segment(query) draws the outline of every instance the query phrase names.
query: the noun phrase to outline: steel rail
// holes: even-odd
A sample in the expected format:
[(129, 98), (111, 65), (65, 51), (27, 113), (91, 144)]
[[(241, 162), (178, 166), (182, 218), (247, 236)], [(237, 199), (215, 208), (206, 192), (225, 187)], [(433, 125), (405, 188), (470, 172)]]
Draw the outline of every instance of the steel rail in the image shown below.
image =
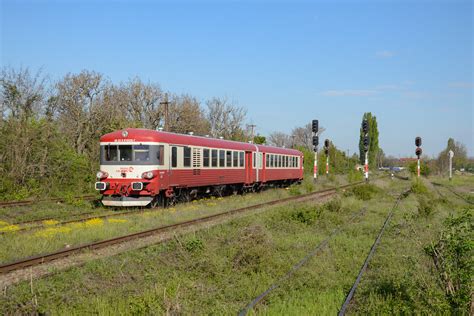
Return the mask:
[(0, 265), (0, 274), (52, 261), (56, 259), (67, 257), (83, 250), (92, 250), (104, 248), (113, 245), (131, 240), (138, 239), (165, 232), (178, 228), (182, 228), (192, 226), (201, 223), (209, 222), (216, 219), (223, 218), (236, 214), (265, 207), (286, 203), (292, 201), (303, 201), (311, 199), (315, 197), (323, 197), (335, 194), (340, 189), (365, 183), (362, 181), (357, 183), (347, 185), (334, 188), (330, 188), (298, 196), (290, 197), (240, 208), (198, 218), (191, 220), (168, 225), (122, 236), (96, 242), (81, 245), (47, 254), (39, 255)]
[(366, 270), (369, 263), (374, 254), (377, 247), (385, 230), (402, 198), (406, 196), (411, 190), (406, 191), (401, 193), (387, 216), (370, 250), (370, 251), (365, 260), (353, 285), (339, 311), (338, 316), (344, 316), (349, 305), (351, 301), (360, 282), (363, 275)]

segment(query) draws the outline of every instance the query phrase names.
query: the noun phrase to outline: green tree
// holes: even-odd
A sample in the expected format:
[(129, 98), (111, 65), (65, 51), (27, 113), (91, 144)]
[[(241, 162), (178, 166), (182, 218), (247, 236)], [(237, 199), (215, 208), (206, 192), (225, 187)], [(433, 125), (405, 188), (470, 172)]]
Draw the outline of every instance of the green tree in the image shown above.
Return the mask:
[[(370, 139), (368, 155), (369, 161), (369, 165), (372, 169), (376, 167), (376, 158), (378, 154), (379, 148), (379, 141), (378, 139), (379, 135), (376, 117), (370, 112), (366, 112), (363, 116), (362, 121), (367, 120), (369, 124), (369, 141)], [(364, 134), (361, 126), (360, 131), (359, 147), (360, 155), (360, 163), (364, 165), (365, 159), (365, 155), (363, 143)]]
[(465, 145), (461, 143), (456, 141), (452, 138), (448, 138), (447, 147), (439, 153), (437, 161), (438, 161), (438, 168), (443, 172), (447, 172), (449, 165), (449, 158), (448, 154), (451, 149), (454, 153), (453, 162), (453, 169), (468, 168), (469, 162), (467, 155), (467, 150)]
[(253, 140), (254, 143), (257, 144), (265, 144), (266, 140), (266, 136), (256, 135)]

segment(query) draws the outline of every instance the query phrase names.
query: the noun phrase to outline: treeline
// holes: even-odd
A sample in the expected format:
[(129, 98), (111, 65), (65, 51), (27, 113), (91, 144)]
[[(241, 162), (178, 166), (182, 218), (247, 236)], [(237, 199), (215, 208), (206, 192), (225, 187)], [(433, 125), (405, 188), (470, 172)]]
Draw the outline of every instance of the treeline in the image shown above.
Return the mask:
[(85, 70), (76, 74), (68, 74), (54, 82), (41, 72), (32, 73), (29, 69), (16, 69), (4, 67), (0, 72), (0, 175), (0, 199), (20, 199), (28, 196), (41, 194), (60, 195), (66, 192), (70, 194), (80, 194), (91, 190), (95, 174), (98, 169), (99, 149), (98, 140), (101, 135), (119, 129), (130, 127), (157, 129), (165, 126), (165, 103), (168, 109), (166, 127), (170, 132), (184, 133), (193, 132), (197, 135), (207, 135), (235, 140), (248, 141), (250, 136), (244, 125), (247, 111), (224, 98), (212, 98), (203, 104), (195, 97), (185, 94), (175, 94), (164, 90), (157, 84), (143, 81), (138, 78), (115, 84), (99, 73)]
[[(246, 110), (225, 98), (212, 98), (203, 103), (195, 97), (185, 94), (177, 94), (163, 90), (157, 83), (145, 82), (137, 78), (116, 84), (107, 79), (103, 74), (86, 70), (74, 74), (69, 73), (55, 82), (41, 72), (34, 73), (27, 69), (16, 69), (5, 67), (0, 70), (0, 187), (0, 200), (21, 199), (34, 195), (60, 196), (65, 194), (76, 195), (93, 191), (94, 175), (99, 167), (99, 137), (109, 132), (129, 127), (156, 129), (164, 126), (169, 131), (179, 133), (192, 132), (196, 135), (207, 135), (241, 141), (251, 141), (252, 132), (246, 128), (247, 114)], [(257, 134), (252, 140), (256, 143), (298, 148), (305, 150), (307, 171), (312, 172), (311, 131), (310, 125), (293, 129), (292, 137), (280, 140), (276, 132), (267, 139)], [(349, 165), (343, 153), (331, 147), (331, 166), (340, 172)], [(322, 165), (325, 161), (324, 154), (320, 161)]]

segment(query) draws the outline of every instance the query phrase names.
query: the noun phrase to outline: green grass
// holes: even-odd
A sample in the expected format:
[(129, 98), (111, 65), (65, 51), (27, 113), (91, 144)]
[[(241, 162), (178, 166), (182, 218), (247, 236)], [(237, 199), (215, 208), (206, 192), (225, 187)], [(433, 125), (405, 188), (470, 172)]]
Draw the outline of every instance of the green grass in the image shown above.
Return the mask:
[[(362, 207), (367, 207), (365, 214), (343, 229), (322, 252), (313, 258), (260, 304), (253, 313), (273, 315), (336, 314), (357, 274), (395, 198), (387, 193), (400, 192), (410, 186), (411, 182), (387, 179), (379, 184), (385, 190), (375, 193), (368, 202), (353, 195), (320, 205), (310, 202), (280, 206), (193, 233), (178, 235), (171, 241), (89, 262), (81, 267), (75, 267), (45, 278), (9, 287), (0, 297), (0, 313), (91, 314), (235, 314), (256, 296), (265, 290), (298, 262), (335, 228), (343, 224)], [(448, 314), (452, 312), (450, 302), (439, 282), (439, 273), (424, 248), (437, 242), (447, 217), (465, 208), (465, 203), (451, 198), (445, 202), (438, 201), (430, 213), (420, 211), (420, 198), (439, 199), (434, 191), (414, 193), (402, 201), (386, 231), (349, 309), (349, 314)]]

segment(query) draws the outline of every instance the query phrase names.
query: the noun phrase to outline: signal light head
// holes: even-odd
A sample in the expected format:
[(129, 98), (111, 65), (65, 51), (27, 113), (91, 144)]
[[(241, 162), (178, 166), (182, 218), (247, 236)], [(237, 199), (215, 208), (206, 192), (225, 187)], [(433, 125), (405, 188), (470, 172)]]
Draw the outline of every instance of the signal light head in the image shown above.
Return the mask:
[(330, 142), (327, 138), (324, 143), (325, 147), (328, 148), (329, 148), (330, 144)]
[(370, 142), (368, 135), (367, 137), (366, 135), (363, 139), (364, 150), (367, 151), (368, 151), (369, 146)]
[(312, 131), (313, 133), (317, 133), (319, 130), (319, 121), (317, 120), (313, 120), (312, 123)]
[(415, 152), (419, 159), (419, 157), (420, 157), (422, 153), (422, 149), (418, 147)]
[(363, 120), (362, 125), (362, 129), (365, 135), (366, 134), (369, 132), (369, 124), (367, 120)]
[(313, 136), (312, 143), (314, 147), (315, 145), (315, 147), (319, 145), (319, 137), (317, 136)]
[(422, 141), (421, 137), (416, 137), (415, 140), (415, 144), (418, 148), (419, 147), (422, 145)]

